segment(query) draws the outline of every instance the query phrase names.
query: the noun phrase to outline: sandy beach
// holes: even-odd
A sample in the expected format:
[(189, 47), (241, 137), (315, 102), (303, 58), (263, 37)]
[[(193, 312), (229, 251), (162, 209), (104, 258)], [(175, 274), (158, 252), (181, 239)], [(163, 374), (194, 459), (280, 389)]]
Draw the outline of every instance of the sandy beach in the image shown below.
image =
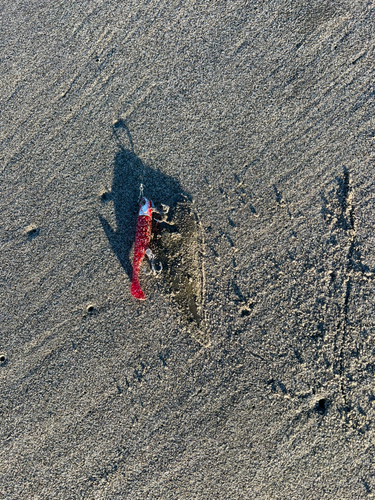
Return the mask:
[[(375, 3), (371, 1), (276, 0), (254, 1), (74, 1), (17, 0), (1, 3), (0, 118), (1, 265), (0, 270), (0, 499), (15, 500), (157, 500), (358, 500), (375, 498), (375, 320), (375, 216), (375, 90)], [(163, 268), (158, 276), (141, 271), (140, 282), (148, 299), (138, 302), (130, 293), (133, 249), (142, 183), (144, 195), (158, 206), (169, 205), (168, 224), (154, 222), (150, 247)]]

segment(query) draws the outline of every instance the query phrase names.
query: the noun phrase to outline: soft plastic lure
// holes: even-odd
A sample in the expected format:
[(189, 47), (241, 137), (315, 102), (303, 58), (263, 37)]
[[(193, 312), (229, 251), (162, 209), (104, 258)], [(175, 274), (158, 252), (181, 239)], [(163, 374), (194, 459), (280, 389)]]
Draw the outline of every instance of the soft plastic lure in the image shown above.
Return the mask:
[[(145, 255), (149, 258), (152, 271), (155, 274), (162, 270), (156, 271), (154, 264), (154, 256), (152, 252), (148, 247), (150, 242), (151, 236), (152, 220), (153, 212), (162, 215), (168, 214), (169, 207), (163, 205), (163, 213), (156, 210), (151, 200), (146, 198), (142, 198), (137, 221), (133, 263), (133, 271), (131, 289), (131, 293), (136, 299), (143, 300), (147, 299), (140, 286), (139, 279), (139, 270)], [(166, 217), (164, 217), (158, 222), (166, 222)]]

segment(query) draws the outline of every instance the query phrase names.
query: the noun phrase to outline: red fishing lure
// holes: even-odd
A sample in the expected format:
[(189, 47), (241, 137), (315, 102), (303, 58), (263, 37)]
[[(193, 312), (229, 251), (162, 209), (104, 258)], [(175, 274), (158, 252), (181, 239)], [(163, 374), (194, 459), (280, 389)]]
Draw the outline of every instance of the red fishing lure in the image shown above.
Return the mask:
[(145, 300), (146, 297), (141, 289), (139, 281), (139, 270), (145, 255), (149, 258), (152, 272), (155, 276), (163, 270), (160, 262), (160, 269), (156, 270), (154, 263), (154, 256), (151, 250), (148, 248), (151, 237), (152, 219), (153, 212), (160, 215), (162, 219), (157, 219), (159, 223), (164, 222), (168, 224), (173, 224), (167, 221), (167, 215), (169, 210), (168, 206), (162, 204), (163, 211), (160, 211), (155, 208), (151, 200), (146, 198), (142, 198), (137, 221), (135, 244), (134, 249), (133, 268), (133, 272), (131, 288), (131, 294), (136, 298), (140, 300)]
[(133, 263), (133, 272), (131, 288), (131, 294), (136, 298), (145, 301), (146, 297), (141, 289), (139, 281), (139, 270), (149, 245), (151, 236), (152, 218), (152, 214), (154, 210), (152, 202), (146, 198), (143, 198), (140, 207), (137, 222)]

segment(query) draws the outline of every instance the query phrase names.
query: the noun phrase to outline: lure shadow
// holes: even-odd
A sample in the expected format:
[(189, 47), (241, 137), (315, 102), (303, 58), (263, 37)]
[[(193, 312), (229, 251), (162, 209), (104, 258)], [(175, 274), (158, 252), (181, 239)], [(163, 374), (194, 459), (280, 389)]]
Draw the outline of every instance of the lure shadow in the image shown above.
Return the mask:
[(139, 202), (139, 187), (144, 170), (144, 196), (152, 200), (156, 206), (163, 204), (173, 207), (182, 196), (188, 196), (182, 189), (178, 181), (144, 164), (140, 158), (132, 151), (119, 145), (119, 149), (115, 156), (113, 178), (111, 192), (102, 197), (103, 202), (113, 200), (116, 223), (116, 229), (112, 228), (106, 219), (99, 214), (99, 218), (113, 251), (130, 279), (132, 275), (132, 266), (130, 260), (130, 253), (134, 242)]

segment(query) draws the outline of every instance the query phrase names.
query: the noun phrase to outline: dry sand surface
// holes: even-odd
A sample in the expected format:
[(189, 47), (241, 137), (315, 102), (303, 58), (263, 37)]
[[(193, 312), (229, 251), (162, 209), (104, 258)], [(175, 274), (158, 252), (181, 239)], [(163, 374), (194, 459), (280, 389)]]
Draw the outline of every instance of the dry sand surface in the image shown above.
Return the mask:
[[(173, 499), (346, 500), (375, 498), (375, 359), (374, 154), (375, 4), (371, 1), (276, 0), (236, 1), (3, 0), (1, 4), (0, 101), (1, 141), (0, 396), (0, 499)], [(140, 274), (147, 301), (136, 301), (130, 294), (131, 263), (141, 179), (146, 197), (169, 206), (172, 225), (156, 224), (151, 248), (165, 267), (159, 276)]]

